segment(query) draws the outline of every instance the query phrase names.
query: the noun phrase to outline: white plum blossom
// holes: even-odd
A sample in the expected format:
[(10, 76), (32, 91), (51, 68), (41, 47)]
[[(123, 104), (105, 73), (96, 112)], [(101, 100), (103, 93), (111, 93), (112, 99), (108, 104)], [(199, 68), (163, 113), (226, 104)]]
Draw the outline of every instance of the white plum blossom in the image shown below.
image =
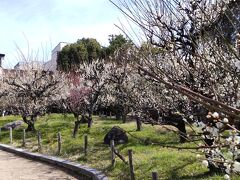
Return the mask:
[(240, 172), (240, 162), (235, 161), (233, 164), (233, 171), (236, 172)]
[[(236, 146), (240, 144), (240, 137), (236, 129), (229, 130), (229, 136), (226, 138), (222, 138), (222, 136), (221, 132), (224, 128), (226, 124), (225, 123), (227, 118), (222, 119), (218, 119), (217, 122), (210, 118), (209, 120), (204, 123), (202, 122), (196, 123), (201, 126), (203, 132), (202, 139), (214, 140), (213, 141), (213, 145), (217, 147), (213, 148), (210, 148), (212, 149), (206, 148), (201, 151), (207, 155), (207, 159), (202, 161), (202, 165), (206, 167), (210, 165), (218, 166), (222, 168), (223, 167), (226, 174), (226, 178), (231, 176), (227, 175), (229, 174), (234, 173), (239, 173), (240, 171), (240, 163), (233, 160), (240, 156), (240, 149)], [(214, 112), (213, 114), (209, 113), (208, 115), (216, 118), (220, 118), (218, 113)], [(226, 144), (227, 148), (220, 147)], [(197, 145), (200, 147), (205, 146), (202, 144)], [(198, 159), (201, 155), (197, 155)]]
[(231, 164), (229, 163), (224, 163), (224, 167), (226, 168), (225, 171), (228, 175), (229, 174), (231, 173)]
[(234, 135), (229, 137), (225, 140), (229, 143), (240, 144), (240, 136), (236, 136)]
[(222, 129), (220, 128), (224, 127), (223, 123), (219, 122), (217, 122), (216, 125), (218, 129)]
[(240, 71), (240, 61), (238, 60), (235, 61), (235, 65)]
[(219, 113), (215, 112), (212, 114), (212, 116), (214, 119), (218, 119), (219, 117)]
[(210, 119), (212, 116), (208, 114), (206, 117), (206, 118)]
[(235, 136), (234, 139), (234, 141), (238, 144), (240, 144), (240, 136)]
[(212, 135), (215, 137), (217, 137), (219, 133), (219, 129), (217, 128), (212, 128)]
[(203, 159), (202, 164), (204, 167), (208, 167), (208, 165), (209, 165), (207, 160), (204, 160)]
[(199, 122), (198, 125), (200, 128), (205, 128), (206, 126), (203, 122)]
[(225, 174), (224, 177), (225, 180), (230, 180), (230, 176), (227, 174)]
[(226, 118), (224, 118), (223, 121), (223, 123), (227, 123), (225, 124), (229, 123), (229, 120)]

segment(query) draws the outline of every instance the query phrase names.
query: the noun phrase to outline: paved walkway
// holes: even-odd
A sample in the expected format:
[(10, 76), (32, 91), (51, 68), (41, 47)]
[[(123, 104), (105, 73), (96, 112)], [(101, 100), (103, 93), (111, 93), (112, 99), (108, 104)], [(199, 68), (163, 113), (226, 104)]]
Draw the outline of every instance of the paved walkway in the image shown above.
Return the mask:
[(23, 158), (7, 152), (3, 151), (0, 150), (0, 180), (75, 180), (77, 179), (56, 168), (51, 166)]

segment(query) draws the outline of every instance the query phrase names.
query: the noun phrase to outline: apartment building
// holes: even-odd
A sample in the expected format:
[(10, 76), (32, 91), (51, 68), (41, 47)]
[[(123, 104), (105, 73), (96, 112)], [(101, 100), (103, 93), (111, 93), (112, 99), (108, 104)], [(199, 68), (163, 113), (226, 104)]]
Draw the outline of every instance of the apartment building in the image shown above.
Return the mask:
[(63, 42), (61, 42), (52, 50), (51, 55), (51, 60), (50, 60), (45, 63), (44, 64), (44, 70), (49, 71), (56, 71), (57, 69), (57, 60), (59, 52), (67, 45), (71, 43)]

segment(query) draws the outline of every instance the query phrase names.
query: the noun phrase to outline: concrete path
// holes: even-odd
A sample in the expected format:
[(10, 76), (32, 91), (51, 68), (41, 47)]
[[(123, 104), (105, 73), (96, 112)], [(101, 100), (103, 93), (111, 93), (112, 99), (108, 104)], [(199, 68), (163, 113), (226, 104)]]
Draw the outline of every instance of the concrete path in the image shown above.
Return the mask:
[(44, 164), (23, 158), (7, 152), (3, 151), (0, 150), (0, 180), (75, 180), (77, 179), (60, 170), (54, 167)]

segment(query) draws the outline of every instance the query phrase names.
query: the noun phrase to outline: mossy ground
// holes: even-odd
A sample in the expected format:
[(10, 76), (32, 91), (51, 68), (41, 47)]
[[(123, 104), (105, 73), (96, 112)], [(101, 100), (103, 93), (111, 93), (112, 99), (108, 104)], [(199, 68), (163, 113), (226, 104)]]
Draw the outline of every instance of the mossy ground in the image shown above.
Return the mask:
[[(88, 129), (86, 124), (81, 124), (77, 138), (72, 138), (72, 132), (74, 124), (74, 117), (70, 114), (66, 116), (59, 114), (51, 114), (38, 119), (36, 123), (36, 129), (40, 131), (42, 135), (42, 153), (52, 155), (57, 155), (57, 133), (61, 131), (62, 139), (62, 151), (60, 155), (61, 157), (84, 164), (102, 171), (111, 179), (121, 179), (125, 180), (129, 179), (129, 171), (128, 166), (123, 163), (119, 158), (117, 158), (115, 168), (111, 167), (111, 157), (109, 147), (103, 143), (103, 139), (108, 130), (115, 126), (119, 126), (131, 134), (133, 135), (131, 137), (128, 133), (129, 140), (128, 144), (117, 145), (120, 154), (124, 156), (126, 160), (129, 148), (133, 150), (134, 165), (136, 178), (140, 180), (151, 179), (151, 172), (156, 171), (160, 179), (223, 179), (223, 174), (209, 173), (208, 169), (202, 166), (200, 161), (196, 157), (196, 151), (182, 150), (162, 147), (158, 145), (153, 145), (148, 142), (159, 142), (166, 145), (183, 146), (192, 146), (191, 143), (178, 144), (178, 135), (167, 130), (159, 126), (143, 125), (143, 131), (136, 131), (136, 126), (134, 122), (130, 122), (124, 124), (120, 121), (108, 118), (104, 118), (94, 117), (94, 122), (92, 128)], [(38, 151), (37, 137), (36, 132), (27, 132), (26, 137), (26, 149), (34, 152)], [(13, 146), (20, 147), (22, 146), (22, 129), (26, 128), (26, 125), (25, 125), (19, 129), (13, 131)], [(83, 149), (83, 135), (88, 133), (89, 145), (87, 157), (84, 156)], [(11, 121), (22, 119), (17, 116), (6, 116), (0, 118), (0, 127), (4, 124)], [(5, 131), (2, 131), (0, 137), (0, 142), (2, 143), (9, 144), (9, 132)], [(238, 179), (239, 177), (233, 175), (232, 179)], [(137, 138), (144, 140), (149, 143), (144, 143)]]

